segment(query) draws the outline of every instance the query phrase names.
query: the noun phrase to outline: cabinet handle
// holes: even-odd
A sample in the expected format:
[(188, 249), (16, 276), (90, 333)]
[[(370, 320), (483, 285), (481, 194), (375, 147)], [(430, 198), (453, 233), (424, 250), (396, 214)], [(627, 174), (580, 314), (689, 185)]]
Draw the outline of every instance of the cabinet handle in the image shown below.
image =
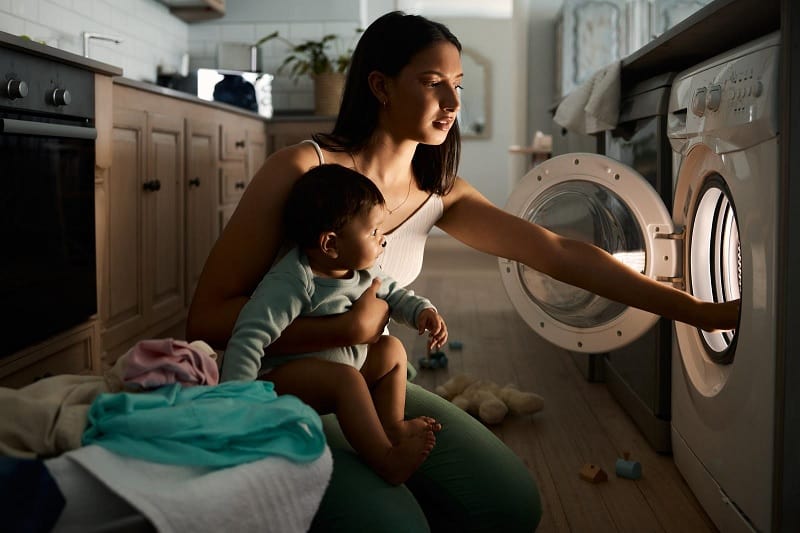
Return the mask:
[(160, 190), (161, 186), (160, 181), (157, 179), (153, 180), (147, 181), (143, 183), (143, 189), (146, 191), (152, 191), (154, 192)]
[(244, 181), (240, 181), (235, 183), (235, 188), (238, 189), (244, 189), (246, 185)]
[(235, 147), (238, 148), (244, 148), (245, 146), (245, 140), (235, 141)]
[(197, 177), (193, 179), (188, 180), (188, 184), (191, 188), (191, 186), (199, 187), (200, 185), (200, 179), (201, 178)]

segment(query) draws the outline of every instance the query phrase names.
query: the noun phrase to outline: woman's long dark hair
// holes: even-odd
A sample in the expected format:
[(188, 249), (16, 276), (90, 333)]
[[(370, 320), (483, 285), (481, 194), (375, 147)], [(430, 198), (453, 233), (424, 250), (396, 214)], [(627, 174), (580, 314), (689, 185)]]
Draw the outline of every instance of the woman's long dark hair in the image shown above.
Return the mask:
[[(370, 89), (368, 79), (370, 72), (377, 71), (389, 77), (396, 77), (416, 54), (439, 42), (450, 42), (461, 52), (461, 44), (446, 26), (417, 15), (409, 15), (399, 11), (394, 11), (386, 14), (374, 21), (363, 33), (355, 49), (347, 76), (340, 109), (333, 131), (329, 134), (315, 134), (312, 138), (327, 149), (334, 151), (357, 152), (366, 146), (377, 126), (380, 103)], [(460, 157), (460, 132), (456, 120), (442, 145), (419, 144), (412, 160), (412, 166), (420, 189), (437, 194), (446, 194), (453, 187)]]

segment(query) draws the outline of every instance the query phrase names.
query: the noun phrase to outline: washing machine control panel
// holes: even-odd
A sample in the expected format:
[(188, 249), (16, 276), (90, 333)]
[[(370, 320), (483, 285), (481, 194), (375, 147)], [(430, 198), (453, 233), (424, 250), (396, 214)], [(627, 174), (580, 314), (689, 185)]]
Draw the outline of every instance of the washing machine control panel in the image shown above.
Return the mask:
[(779, 42), (765, 42), (759, 47), (738, 51), (722, 59), (714, 58), (679, 75), (674, 82), (670, 105), (671, 116), (668, 131), (671, 138), (685, 138), (700, 134), (715, 134), (736, 144), (737, 138), (747, 138), (751, 142), (769, 138), (777, 134), (778, 114), (777, 80), (779, 65)]

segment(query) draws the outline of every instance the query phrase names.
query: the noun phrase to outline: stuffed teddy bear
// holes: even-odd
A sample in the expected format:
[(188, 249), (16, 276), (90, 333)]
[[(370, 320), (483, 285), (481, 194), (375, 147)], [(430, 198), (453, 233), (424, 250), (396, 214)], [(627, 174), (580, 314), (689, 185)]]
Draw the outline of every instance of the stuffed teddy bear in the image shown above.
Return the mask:
[(515, 414), (529, 414), (537, 412), (543, 408), (543, 398), (535, 393), (521, 391), (509, 384), (502, 388), (489, 380), (481, 380), (459, 373), (441, 385), (436, 387), (435, 392), (463, 410), (475, 416), (485, 424), (490, 425), (498, 424), (503, 421), (508, 412)]

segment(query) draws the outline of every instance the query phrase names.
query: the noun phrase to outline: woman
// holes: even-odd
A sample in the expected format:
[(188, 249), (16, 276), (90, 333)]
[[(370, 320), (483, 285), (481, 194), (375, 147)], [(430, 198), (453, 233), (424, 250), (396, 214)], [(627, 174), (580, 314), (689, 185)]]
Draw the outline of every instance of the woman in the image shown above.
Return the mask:
[[(306, 142), (274, 153), (255, 176), (207, 261), (190, 310), (187, 335), (224, 347), (241, 307), (278, 254), (282, 243), (281, 212), (292, 183), (307, 170), (323, 162), (346, 165), (368, 176), (380, 188), (386, 200), (387, 248), (381, 259), (383, 269), (403, 286), (419, 274), (426, 235), (434, 224), (474, 249), (521, 262), (543, 273), (617, 301), (709, 330), (736, 328), (739, 303), (710, 304), (634, 272), (594, 246), (564, 238), (496, 208), (474, 188), (456, 175), (460, 146), (457, 118), (462, 71), (459, 40), (444, 26), (421, 17), (395, 12), (380, 17), (364, 32), (354, 52), (337, 121), (331, 134), (314, 136), (321, 148)], [(334, 454), (334, 475), (313, 526), (318, 530), (369, 531), (470, 531), (533, 531), (542, 513), (537, 490), (524, 465), (484, 427), (432, 394), (409, 383), (407, 391), (407, 416), (431, 416), (442, 424), (434, 451), (405, 486), (390, 488), (348, 452), (333, 422), (327, 419), (327, 436)], [(296, 320), (270, 348), (273, 353), (294, 353), (375, 341), (389, 318), (386, 306), (370, 288), (347, 313), (331, 317)]]

